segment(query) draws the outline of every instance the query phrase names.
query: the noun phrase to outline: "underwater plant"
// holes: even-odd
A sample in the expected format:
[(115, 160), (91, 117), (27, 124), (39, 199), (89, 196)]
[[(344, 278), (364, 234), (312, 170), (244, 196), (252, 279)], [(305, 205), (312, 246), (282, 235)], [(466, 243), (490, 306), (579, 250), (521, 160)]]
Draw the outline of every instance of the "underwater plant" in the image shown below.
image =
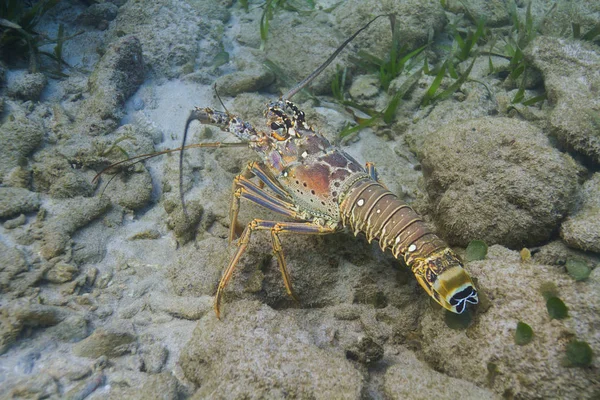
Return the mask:
[(5, 59), (11, 56), (22, 57), (29, 57), (29, 72), (38, 72), (40, 61), (40, 51), (39, 49), (42, 45), (47, 44), (43, 37), (35, 31), (35, 28), (44, 14), (55, 6), (61, 0), (42, 0), (27, 9), (25, 2), (18, 0), (0, 0), (0, 48), (2, 56)]
[(546, 305), (548, 313), (552, 319), (564, 319), (568, 317), (568, 308), (560, 298), (556, 297), (551, 297), (547, 299)]
[(573, 258), (569, 258), (566, 262), (565, 266), (569, 275), (577, 281), (583, 281), (587, 279), (591, 274), (591, 270), (585, 261)]
[[(426, 92), (421, 102), (421, 106), (426, 106), (436, 101), (442, 100), (447, 98), (460, 89), (463, 83), (467, 81), (470, 73), (476, 60), (480, 53), (479, 45), (488, 41), (489, 31), (485, 26), (485, 18), (478, 18), (476, 22), (475, 26), (465, 30), (458, 27), (458, 20), (448, 24), (452, 32), (453, 41), (450, 47), (444, 46), (440, 46), (441, 49), (447, 48), (449, 53), (445, 60), (431, 71), (426, 58), (424, 64), (424, 70), (425, 74), (435, 76), (434, 80)], [(449, 87), (438, 93), (438, 90), (446, 73), (455, 80)], [(456, 70), (456, 65), (466, 61), (472, 57), (472, 61), (464, 72), (460, 76)]]
[(479, 240), (472, 240), (468, 245), (466, 249), (465, 258), (466, 262), (482, 260), (486, 257), (488, 249), (487, 244), (483, 241)]
[[(527, 106), (535, 104), (546, 99), (546, 93), (527, 99), (524, 97), (528, 71), (531, 68), (524, 56), (524, 50), (535, 38), (546, 17), (555, 9), (556, 3), (548, 9), (540, 20), (534, 21), (531, 11), (531, 1), (528, 2), (524, 20), (520, 20), (517, 10), (515, 1), (509, 2), (509, 12), (512, 22), (511, 33), (507, 36), (502, 38), (504, 45), (499, 54), (493, 50), (489, 54), (501, 56), (509, 59), (508, 73), (508, 79), (517, 82), (520, 77), (520, 82), (517, 92), (513, 98), (511, 103), (516, 104), (520, 103)], [(493, 67), (490, 60), (491, 69)]]
[(581, 35), (581, 28), (579, 23), (572, 23), (572, 28), (573, 38), (586, 41), (594, 41), (598, 38), (600, 38), (600, 22), (593, 27), (587, 32)]
[[(6, 62), (24, 58), (28, 60), (29, 72), (34, 73), (41, 71), (41, 56), (45, 56), (55, 62), (54, 68), (43, 71), (48, 75), (55, 78), (66, 77), (62, 71), (62, 67), (70, 67), (64, 60), (62, 55), (63, 45), (66, 41), (82, 33), (82, 31), (70, 36), (65, 35), (63, 24), (59, 24), (56, 39), (51, 39), (36, 31), (36, 27), (40, 20), (47, 12), (58, 4), (61, 0), (42, 0), (27, 8), (24, 1), (17, 0), (0, 0), (0, 55)], [(51, 44), (55, 44), (52, 52), (42, 51), (42, 47)]]
[[(387, 91), (392, 81), (405, 72), (412, 70), (419, 59), (418, 57), (428, 46), (427, 44), (411, 51), (401, 44), (399, 31), (395, 22), (395, 16), (391, 16), (390, 20), (392, 27), (392, 41), (385, 59), (380, 58), (362, 50), (358, 52), (356, 57), (350, 57), (351, 61), (360, 68), (378, 76), (380, 88)], [(346, 70), (338, 70), (332, 82), (332, 92), (334, 97), (340, 104), (358, 109), (368, 115), (368, 119), (353, 115), (357, 125), (346, 125), (339, 134), (339, 138), (343, 139), (365, 128), (373, 126), (381, 122), (388, 125), (392, 123), (401, 100), (416, 84), (422, 73), (421, 67), (409, 76), (393, 95), (384, 109), (380, 111), (373, 110), (349, 100), (345, 99), (343, 90), (346, 80)]]
[(382, 89), (388, 90), (391, 82), (405, 71), (412, 69), (408, 63), (421, 53), (429, 45), (425, 45), (411, 51), (408, 50), (407, 46), (401, 44), (400, 37), (400, 32), (395, 22), (395, 18), (391, 18), (392, 30), (392, 41), (388, 49), (385, 60), (375, 56), (364, 50), (359, 50), (356, 57), (350, 57), (351, 61), (363, 69), (371, 73), (377, 74)]
[(531, 327), (527, 324), (521, 321), (519, 321), (516, 328), (514, 337), (516, 345), (525, 345), (531, 342), (533, 338), (533, 331)]
[[(267, 41), (270, 22), (273, 18), (276, 12), (282, 9), (303, 13), (311, 12), (315, 8), (315, 4), (314, 0), (304, 0), (309, 9), (305, 9), (300, 6), (296, 0), (266, 0), (263, 6), (263, 12), (261, 16), (260, 23), (261, 49), (263, 49)], [(241, 3), (247, 10), (248, 6), (248, 2), (246, 1)]]
[(573, 340), (567, 345), (566, 352), (567, 358), (572, 366), (585, 367), (590, 365), (593, 357), (593, 352), (591, 348), (587, 342), (583, 341)]

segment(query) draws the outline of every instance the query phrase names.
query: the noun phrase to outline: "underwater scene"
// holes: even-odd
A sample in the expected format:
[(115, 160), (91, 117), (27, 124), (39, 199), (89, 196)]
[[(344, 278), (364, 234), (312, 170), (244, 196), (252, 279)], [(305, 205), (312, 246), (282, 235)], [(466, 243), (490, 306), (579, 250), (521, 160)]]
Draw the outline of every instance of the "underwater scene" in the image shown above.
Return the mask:
[(0, 0), (0, 399), (600, 399), (600, 1), (572, 0)]

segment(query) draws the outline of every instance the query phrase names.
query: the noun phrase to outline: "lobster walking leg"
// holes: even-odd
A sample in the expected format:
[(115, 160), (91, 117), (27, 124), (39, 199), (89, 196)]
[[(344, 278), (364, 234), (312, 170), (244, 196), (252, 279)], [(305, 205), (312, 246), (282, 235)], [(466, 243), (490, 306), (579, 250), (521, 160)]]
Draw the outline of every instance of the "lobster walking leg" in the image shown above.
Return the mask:
[(367, 172), (373, 180), (378, 181), (378, 174), (375, 167), (374, 163), (370, 162), (366, 162), (366, 168)]
[(244, 230), (238, 242), (238, 248), (235, 254), (230, 261), (219, 283), (215, 298), (214, 309), (218, 318), (220, 318), (220, 304), (224, 289), (228, 283), (238, 262), (245, 251), (251, 238), (252, 232), (259, 230), (267, 230), (271, 231), (274, 252), (278, 260), (279, 267), (281, 271), (287, 291), (294, 298), (292, 287), (280, 242), (278, 235), (280, 233), (311, 234), (320, 235), (334, 233), (336, 229), (321, 226), (310, 222), (286, 222), (268, 221), (256, 219), (248, 224)]
[(279, 196), (289, 199), (289, 196), (280, 185), (263, 166), (256, 162), (250, 162), (243, 172), (234, 178), (232, 194), (233, 193), (229, 216), (230, 216), (230, 221), (229, 244), (235, 238), (235, 229), (239, 212), (240, 198), (245, 198), (261, 205), (266, 208), (292, 218), (299, 219), (296, 213), (292, 210), (294, 207), (293, 203), (287, 201), (269, 194), (250, 181), (250, 178), (256, 176)]

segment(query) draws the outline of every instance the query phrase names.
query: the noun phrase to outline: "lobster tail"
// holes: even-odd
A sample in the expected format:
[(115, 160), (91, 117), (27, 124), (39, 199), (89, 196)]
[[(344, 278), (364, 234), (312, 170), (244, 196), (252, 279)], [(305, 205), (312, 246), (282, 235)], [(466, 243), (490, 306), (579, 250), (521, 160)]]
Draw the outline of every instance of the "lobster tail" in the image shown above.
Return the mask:
[(365, 178), (352, 184), (340, 204), (340, 209), (343, 225), (351, 228), (356, 236), (360, 232), (364, 232), (368, 241), (378, 240), (382, 250), (389, 248), (396, 259), (402, 257), (415, 275), (417, 280), (427, 293), (446, 309), (456, 313), (462, 313), (466, 307), (466, 303), (478, 303), (477, 292), (459, 257), (435, 234), (427, 226), (413, 209), (379, 183), (371, 179)]

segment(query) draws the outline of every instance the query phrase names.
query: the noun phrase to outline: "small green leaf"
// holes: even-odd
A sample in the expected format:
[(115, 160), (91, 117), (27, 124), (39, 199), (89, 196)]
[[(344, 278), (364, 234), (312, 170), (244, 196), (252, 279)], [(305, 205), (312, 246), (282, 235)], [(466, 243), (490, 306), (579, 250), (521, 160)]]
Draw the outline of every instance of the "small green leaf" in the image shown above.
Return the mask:
[(550, 297), (547, 301), (546, 305), (549, 314), (552, 319), (563, 319), (568, 317), (568, 308), (560, 298), (556, 297)]
[(591, 270), (585, 262), (581, 260), (569, 258), (566, 262), (566, 268), (568, 273), (572, 277), (577, 281), (582, 281), (587, 279), (591, 273)]
[(384, 111), (383, 115), (383, 119), (386, 124), (391, 124), (393, 121), (395, 117), (396, 111), (400, 102), (403, 93), (399, 92), (397, 92), (392, 98)]
[(467, 246), (465, 258), (467, 262), (482, 260), (486, 258), (488, 248), (485, 242), (480, 240), (473, 240)]
[(222, 52), (217, 53), (213, 59), (212, 63), (213, 67), (215, 67), (216, 68), (228, 63), (230, 59), (230, 57), (229, 53), (225, 51), (220, 51)]
[(567, 345), (566, 353), (568, 359), (572, 365), (582, 367), (589, 366), (591, 363), (593, 355), (593, 351), (587, 342), (574, 340)]
[(530, 99), (524, 101), (523, 100), (521, 104), (525, 106), (530, 106), (537, 103), (544, 101), (547, 97), (546, 93), (544, 93), (544, 94), (530, 98)]
[(592, 41), (596, 36), (600, 35), (600, 23), (598, 24), (597, 24), (580, 38), (583, 40)]
[(533, 331), (531, 327), (527, 324), (523, 322), (519, 321), (517, 325), (514, 338), (517, 345), (525, 345), (531, 342), (533, 335)]
[(581, 35), (580, 28), (580, 24), (573, 22), (571, 24), (572, 28), (573, 36), (575, 39), (579, 39)]
[(445, 74), (446, 70), (447, 61), (442, 64), (439, 70), (430, 87), (429, 87), (422, 100), (422, 105), (425, 106), (429, 105), (432, 101), (436, 92), (440, 85)]

